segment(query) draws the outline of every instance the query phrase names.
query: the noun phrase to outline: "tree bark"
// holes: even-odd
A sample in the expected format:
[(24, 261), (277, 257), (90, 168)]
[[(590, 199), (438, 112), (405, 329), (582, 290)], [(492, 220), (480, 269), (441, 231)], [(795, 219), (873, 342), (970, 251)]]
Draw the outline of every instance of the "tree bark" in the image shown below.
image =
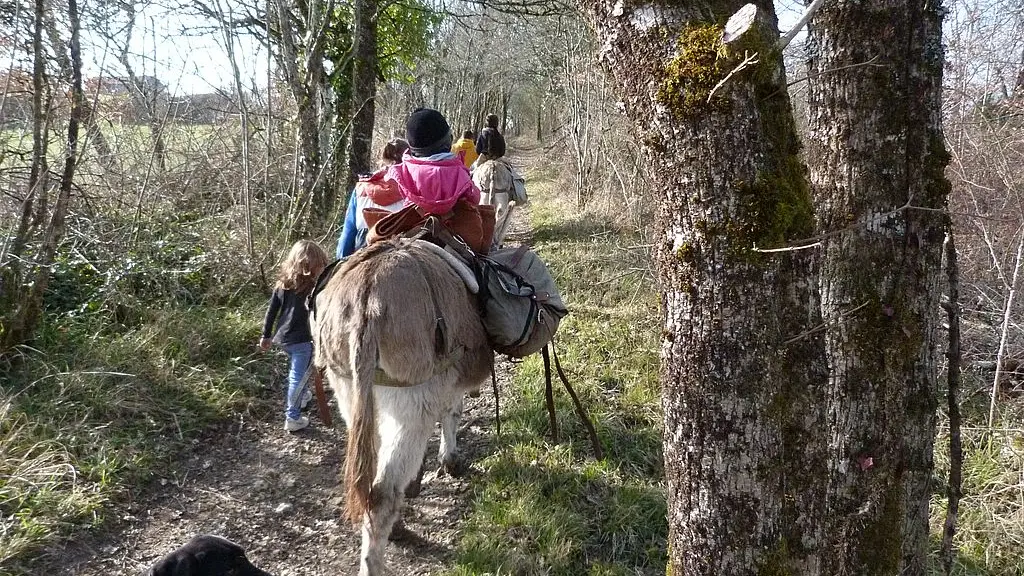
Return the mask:
[(296, 187), (289, 219), (291, 226), (289, 235), (292, 239), (306, 236), (307, 224), (304, 217), (310, 214), (318, 199), (322, 200), (322, 191), (326, 186), (321, 175), (323, 160), (321, 144), (321, 127), (328, 121), (320, 115), (327, 108), (321, 107), (322, 88), (327, 80), (323, 65), (324, 36), (322, 32), (333, 9), (333, 2), (328, 0), (325, 5), (315, 1), (307, 5), (298, 5), (292, 0), (275, 0), (272, 15), (279, 32), (278, 52), (276, 56), (283, 75), (296, 104), (296, 148), (298, 156), (295, 178)]
[(823, 574), (924, 575), (928, 545), (928, 513), (935, 427), (938, 317), (944, 231), (942, 214), (949, 188), (943, 172), (948, 160), (940, 124), (943, 51), (941, 40), (941, 2), (827, 1), (812, 21), (808, 39), (811, 175), (820, 226), (834, 233), (825, 238), (821, 280), (822, 312), (827, 326), (826, 349), (832, 370), (827, 387), (830, 469), (827, 517), (830, 553), (823, 567)]
[(43, 43), (43, 33), (46, 17), (45, 0), (36, 0), (35, 4), (32, 45), (33, 55), (33, 83), (32, 106), (33, 113), (32, 136), (32, 162), (26, 192), (22, 202), (18, 227), (12, 245), (11, 254), (16, 258), (20, 258), (27, 243), (32, 221), (33, 208), (40, 191), (48, 188), (49, 169), (46, 155), (47, 149), (49, 94), (45, 69), (45, 55)]
[(5, 261), (0, 262), (0, 357), (26, 340), (28, 295), (24, 288), (25, 280), (32, 272), (31, 262), (25, 255), (29, 248), (39, 218), (32, 216), (38, 208), (37, 198), (49, 185), (49, 171), (46, 156), (48, 133), (47, 129), (50, 94), (45, 73), (46, 54), (43, 43), (46, 9), (45, 0), (35, 0), (33, 16), (32, 47), (33, 69), (32, 122), (32, 162), (24, 197), (19, 208), (18, 224), (8, 252), (4, 255)]
[[(70, 53), (71, 69), (71, 109), (68, 124), (64, 165), (57, 197), (30, 267), (21, 262), (17, 263), (21, 272), (12, 278), (20, 283), (23, 277), (31, 277), (32, 281), (17, 292), (16, 306), (0, 320), (3, 329), (0, 333), (0, 354), (4, 354), (15, 346), (24, 342), (32, 337), (41, 315), (43, 297), (49, 282), (51, 269), (57, 248), (65, 233), (65, 219), (70, 199), (77, 160), (79, 128), (84, 101), (81, 70), (82, 66), (79, 36), (80, 22), (76, 0), (68, 0), (68, 18), (71, 29)], [(42, 0), (37, 0), (36, 8), (34, 59), (43, 58), (41, 38), (45, 12)], [(36, 99), (36, 115), (40, 114), (41, 99)], [(39, 91), (38, 78), (34, 88)], [(36, 66), (37, 78), (40, 69)]]
[(375, 120), (375, 104), (378, 72), (377, 68), (377, 18), (378, 4), (377, 0), (355, 0), (354, 6), (353, 79), (353, 116), (349, 154), (349, 175), (347, 189), (351, 189), (355, 184), (358, 175), (370, 172), (373, 168), (372, 151), (372, 143)]
[[(744, 0), (721, 2), (662, 2), (637, 6), (600, 2), (586, 3), (596, 23), (602, 61), (613, 75), (645, 153), (647, 176), (661, 201), (656, 256), (663, 314), (662, 353), (665, 467), (668, 487), (669, 533), (669, 573), (689, 575), (815, 573), (819, 564), (824, 467), (820, 408), (825, 369), (811, 250), (762, 253), (753, 248), (773, 248), (813, 233), (813, 209), (787, 93), (782, 59), (777, 49), (778, 28), (771, 1), (758, 0), (758, 21), (739, 39), (723, 48), (721, 23), (744, 4)], [(746, 56), (756, 53), (758, 62), (737, 70)]]
[(947, 363), (947, 406), (950, 434), (949, 443), (950, 467), (947, 485), (947, 510), (944, 524), (940, 553), (945, 574), (952, 575), (954, 571), (956, 550), (954, 543), (960, 501), (962, 494), (962, 474), (963, 454), (961, 436), (961, 417), (959, 403), (962, 359), (961, 352), (959, 289), (959, 271), (957, 251), (954, 239), (951, 219), (947, 215), (946, 222), (947, 235), (944, 248), (946, 260), (947, 300), (944, 305), (947, 314), (948, 330)]

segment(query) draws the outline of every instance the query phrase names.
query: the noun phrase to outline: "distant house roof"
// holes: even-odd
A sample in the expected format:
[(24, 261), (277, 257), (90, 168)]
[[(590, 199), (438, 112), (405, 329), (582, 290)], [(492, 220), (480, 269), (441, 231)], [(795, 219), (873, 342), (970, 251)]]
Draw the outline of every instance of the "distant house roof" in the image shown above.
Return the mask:
[[(101, 94), (126, 94), (131, 92), (131, 79), (128, 77), (121, 77), (111, 76), (109, 77), (98, 77), (87, 79), (85, 83), (86, 90), (90, 92), (97, 92)], [(167, 91), (167, 85), (154, 76), (142, 75), (135, 78), (143, 93), (160, 93)]]

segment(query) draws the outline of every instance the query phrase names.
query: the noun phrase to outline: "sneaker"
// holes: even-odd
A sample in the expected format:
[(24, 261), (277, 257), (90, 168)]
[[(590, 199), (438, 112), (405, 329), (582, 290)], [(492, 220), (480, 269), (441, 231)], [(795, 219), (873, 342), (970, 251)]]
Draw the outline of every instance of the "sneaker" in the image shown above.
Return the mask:
[(309, 426), (309, 418), (305, 416), (301, 416), (297, 419), (292, 419), (286, 416), (284, 427), (285, 430), (289, 432), (296, 432)]
[(313, 397), (313, 393), (310, 389), (306, 389), (302, 397), (300, 404), (300, 409), (305, 409)]

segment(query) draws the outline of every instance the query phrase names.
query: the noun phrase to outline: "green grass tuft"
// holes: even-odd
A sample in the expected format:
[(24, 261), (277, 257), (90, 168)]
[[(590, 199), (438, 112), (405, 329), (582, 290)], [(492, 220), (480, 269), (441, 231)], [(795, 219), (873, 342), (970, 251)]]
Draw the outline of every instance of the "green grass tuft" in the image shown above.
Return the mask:
[[(969, 576), (1018, 576), (1024, 573), (1024, 494), (1024, 434), (1019, 428), (1003, 427), (989, 432), (982, 428), (986, 415), (967, 412), (962, 438), (964, 455), (963, 470), (963, 496), (961, 500), (954, 544), (957, 549), (953, 574)], [(938, 480), (931, 504), (931, 529), (933, 537), (933, 551), (932, 574), (943, 574), (938, 552), (946, 510), (945, 482), (949, 471), (948, 429), (943, 429), (936, 439), (936, 475)], [(1018, 406), (1005, 422), (1019, 423), (1020, 412), (1019, 399)]]
[(112, 324), (97, 332), (94, 321), (86, 317), (48, 317), (34, 346), (7, 374), (0, 395), (0, 572), (23, 573), (32, 554), (57, 538), (102, 522), (105, 504), (130, 487), (148, 479), (204, 429), (250, 408), (265, 387), (265, 374), (272, 373), (271, 358), (253, 355), (263, 301), (253, 300), (238, 308), (182, 307), (147, 312), (148, 318), (136, 327), (115, 329)]

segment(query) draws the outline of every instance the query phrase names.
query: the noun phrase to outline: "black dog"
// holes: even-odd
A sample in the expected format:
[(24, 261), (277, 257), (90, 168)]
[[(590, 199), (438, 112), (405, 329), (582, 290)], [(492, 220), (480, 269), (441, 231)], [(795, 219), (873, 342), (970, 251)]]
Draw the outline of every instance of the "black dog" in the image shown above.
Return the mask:
[(257, 568), (248, 561), (242, 548), (229, 540), (211, 535), (198, 535), (183, 546), (163, 557), (147, 572), (147, 576), (271, 576), (270, 574)]

